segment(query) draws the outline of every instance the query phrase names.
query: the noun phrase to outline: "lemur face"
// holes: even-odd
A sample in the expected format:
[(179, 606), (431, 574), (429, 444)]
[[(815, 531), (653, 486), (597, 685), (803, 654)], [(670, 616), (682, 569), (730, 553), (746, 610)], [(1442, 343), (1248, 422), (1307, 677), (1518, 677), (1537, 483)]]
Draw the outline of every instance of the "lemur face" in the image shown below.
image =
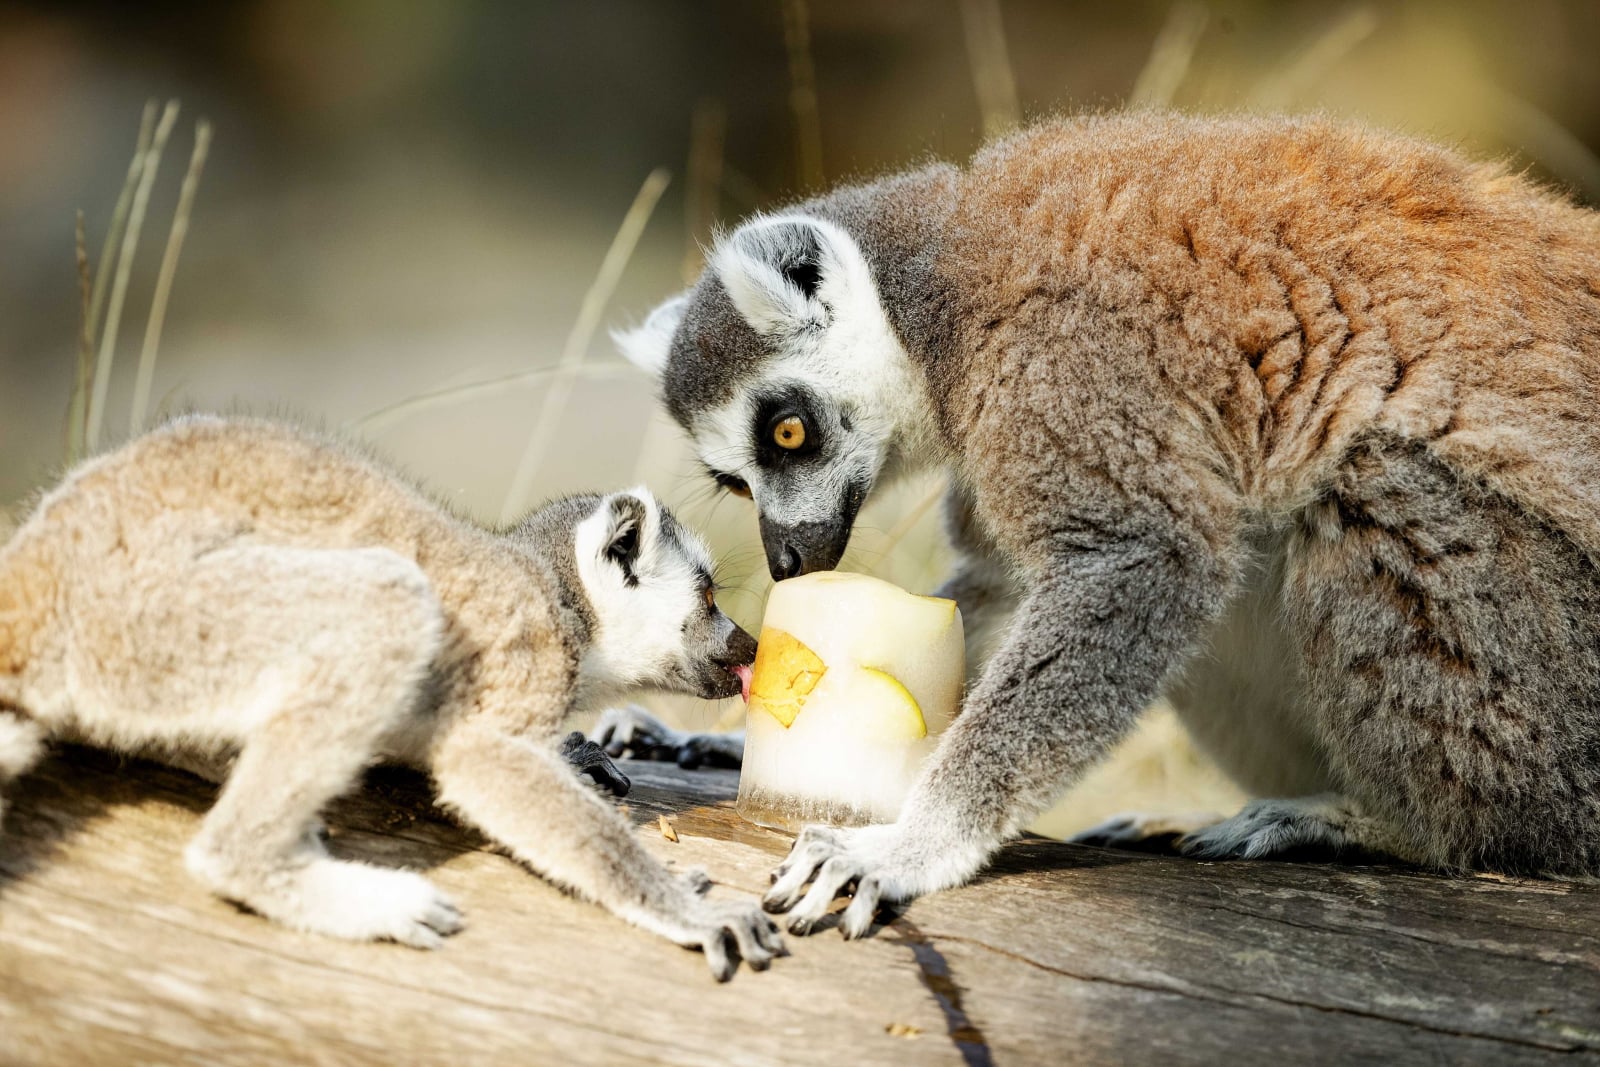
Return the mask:
[(717, 608), (710, 555), (703, 543), (642, 488), (598, 499), (591, 512), (577, 524), (572, 538), (576, 571), (593, 616), (591, 642), (583, 662), (582, 675), (608, 689), (651, 687), (716, 699), (737, 695), (748, 679), (756, 641)]
[(750, 221), (718, 244), (696, 289), (663, 304), (640, 329), (617, 338), (628, 358), (660, 375), (666, 406), (691, 435), (706, 474), (728, 492), (754, 499), (769, 569), (776, 580), (836, 566), (845, 550), (859, 509), (876, 485), (916, 463), (908, 444), (926, 409), (921, 388), (885, 315), (869, 265), (854, 241), (839, 226), (804, 215), (786, 215)]

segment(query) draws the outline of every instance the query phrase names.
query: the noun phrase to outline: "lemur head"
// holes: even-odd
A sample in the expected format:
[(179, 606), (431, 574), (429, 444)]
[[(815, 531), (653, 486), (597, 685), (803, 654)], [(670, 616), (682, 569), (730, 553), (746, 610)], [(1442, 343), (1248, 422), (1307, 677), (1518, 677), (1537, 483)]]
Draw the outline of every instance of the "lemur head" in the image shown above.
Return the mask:
[(834, 567), (844, 552), (858, 511), (875, 486), (928, 459), (927, 405), (923, 385), (885, 313), (871, 267), (857, 242), (840, 226), (808, 213), (756, 217), (717, 242), (698, 285), (656, 309), (641, 327), (615, 337), (628, 359), (658, 376), (667, 409), (689, 433), (707, 474), (726, 491), (755, 500), (768, 566), (775, 580)]
[(678, 523), (647, 489), (640, 488), (614, 494), (573, 496), (541, 507), (510, 532), (513, 540), (536, 553), (550, 565), (566, 603), (585, 630), (579, 682), (593, 699), (612, 699), (633, 688), (655, 688), (716, 699), (740, 694), (757, 647), (753, 638), (719, 610), (716, 603), (711, 554), (698, 536)]

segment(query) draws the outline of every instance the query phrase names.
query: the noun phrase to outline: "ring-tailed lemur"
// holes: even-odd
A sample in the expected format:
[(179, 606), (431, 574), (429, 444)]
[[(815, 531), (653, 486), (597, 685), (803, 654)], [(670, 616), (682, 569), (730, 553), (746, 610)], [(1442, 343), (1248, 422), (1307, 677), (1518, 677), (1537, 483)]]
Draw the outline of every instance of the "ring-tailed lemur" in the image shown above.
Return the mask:
[(0, 551), (0, 784), (26, 771), (52, 735), (142, 754), (164, 751), (199, 772), (231, 760), (218, 800), (184, 855), (188, 869), (215, 892), (296, 929), (431, 948), (463, 926), (455, 906), (417, 873), (331, 859), (315, 831), (317, 813), (377, 757), (410, 763), (431, 772), (442, 804), (544, 876), (639, 926), (703, 951), (718, 979), (730, 977), (739, 957), (760, 968), (783, 949), (775, 928), (753, 901), (709, 899), (703, 874), (675, 875), (644, 850), (619, 812), (580, 781), (562, 753), (592, 773), (605, 758), (570, 739), (557, 751), (558, 726), (569, 716), (647, 685), (716, 699), (739, 694), (755, 641), (716, 608), (708, 551), (644, 490), (572, 497), (543, 507), (505, 531), (488, 531), (452, 515), (379, 465), (341, 445), (274, 422), (194, 417), (179, 420), (74, 470)]
[(893, 825), (802, 832), (765, 901), (805, 932), (847, 884), (859, 882), (842, 924), (847, 937), (867, 931), (879, 898), (903, 900), (961, 882), (1128, 729), (1138, 712), (1165, 689), (1197, 737), (1261, 801), (1186, 840), (1195, 854), (1258, 856), (1308, 844), (1363, 846), (1442, 867), (1600, 873), (1600, 217), (1507, 171), (1423, 143), (1319, 119), (1189, 118), (1141, 113), (1052, 121), (993, 144), (963, 169), (939, 165), (835, 192), (744, 224), (717, 242), (700, 282), (620, 340), (627, 355), (659, 376), (664, 401), (718, 484), (754, 499), (770, 570), (778, 580), (838, 563), (860, 505), (881, 484), (914, 467), (945, 466), (968, 560), (948, 585), (970, 625), (1013, 603), (1010, 627)]

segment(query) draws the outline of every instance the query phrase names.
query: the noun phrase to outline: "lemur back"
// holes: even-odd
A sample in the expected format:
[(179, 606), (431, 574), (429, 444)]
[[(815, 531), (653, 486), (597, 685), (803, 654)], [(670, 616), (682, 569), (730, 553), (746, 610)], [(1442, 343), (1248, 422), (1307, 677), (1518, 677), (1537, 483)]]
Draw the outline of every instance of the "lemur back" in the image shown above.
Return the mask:
[[(1106, 346), (1096, 368), (1128, 379), (1095, 378), (1100, 403), (1168, 401), (1188, 415), (1167, 433), (1223, 472), (1228, 488), (1260, 509), (1283, 510), (1317, 496), (1353, 439), (1375, 430), (1423, 442), (1446, 463), (1553, 521), (1589, 551), (1600, 555), (1600, 432), (1592, 413), (1600, 383), (1600, 217), (1494, 163), (1478, 163), (1426, 142), (1325, 120), (1194, 119), (1141, 115), (1093, 117), (1045, 124), (988, 147), (963, 173), (929, 172), (932, 207), (901, 224), (903, 192), (885, 210), (874, 197), (845, 197), (842, 214), (882, 243), (886, 258), (919, 264), (907, 281), (950, 297), (934, 314), (914, 292), (885, 291), (884, 307), (928, 372), (949, 434), (960, 441), (989, 398), (980, 385), (1007, 380), (1020, 387), (1018, 352), (1036, 347), (1028, 309), (1050, 310), (1052, 330)], [(931, 225), (924, 214), (939, 220), (933, 249), (908, 256), (900, 241), (922, 242)]]

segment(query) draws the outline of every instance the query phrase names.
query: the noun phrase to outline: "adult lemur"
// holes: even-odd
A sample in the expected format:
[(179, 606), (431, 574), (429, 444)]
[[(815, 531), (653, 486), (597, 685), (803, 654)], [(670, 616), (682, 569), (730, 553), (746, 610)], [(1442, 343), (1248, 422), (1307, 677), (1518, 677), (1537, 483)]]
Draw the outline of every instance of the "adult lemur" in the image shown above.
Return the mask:
[(755, 502), (770, 570), (780, 579), (837, 564), (859, 508), (877, 486), (914, 467), (947, 467), (955, 538), (967, 559), (945, 588), (972, 623), (1014, 600), (1010, 627), (894, 824), (854, 830), (807, 829), (779, 870), (766, 902), (805, 932), (842, 888), (859, 881), (842, 928), (863, 934), (880, 898), (901, 900), (961, 882), (1123, 733), (1152, 698), (1166, 691), (1197, 736), (1260, 801), (1188, 840), (1202, 854), (1260, 856), (1307, 844), (1369, 847), (1432, 865), (1556, 873), (1600, 871), (1600, 218), (1506, 170), (1415, 141), (1317, 119), (1197, 119), (1140, 114), (1051, 121), (986, 148), (964, 169), (939, 165), (847, 189), (747, 222), (718, 242), (702, 279), (621, 340), (630, 358), (658, 373), (667, 409), (688, 430), (712, 479)]
[(717, 977), (729, 978), (738, 957), (760, 967), (783, 949), (776, 930), (754, 903), (708, 898), (703, 874), (673, 874), (643, 849), (620, 814), (581, 782), (557, 746), (558, 726), (567, 715), (647, 685), (716, 699), (739, 693), (755, 642), (717, 609), (706, 548), (645, 491), (574, 497), (546, 506), (506, 531), (488, 531), (454, 517), (374, 462), (334, 442), (275, 423), (198, 417), (178, 421), (74, 470), (0, 551), (0, 785), (27, 770), (51, 735), (162, 757), (226, 782), (185, 857), (189, 871), (216, 892), (293, 927), (350, 938), (387, 938), (426, 949), (462, 927), (457, 909), (419, 874), (332, 859), (316, 833), (316, 814), (375, 758), (399, 759), (432, 772), (442, 803), (546, 877), (646, 929), (703, 950)]

